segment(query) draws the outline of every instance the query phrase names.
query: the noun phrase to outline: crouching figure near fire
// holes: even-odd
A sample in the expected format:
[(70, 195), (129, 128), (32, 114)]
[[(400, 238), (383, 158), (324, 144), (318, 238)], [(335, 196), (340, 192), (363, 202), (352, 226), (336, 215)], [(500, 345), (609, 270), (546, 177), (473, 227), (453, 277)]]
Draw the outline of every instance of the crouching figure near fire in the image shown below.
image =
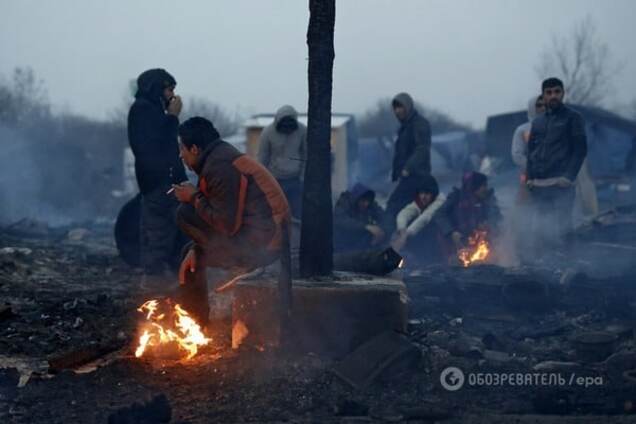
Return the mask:
[(207, 325), (209, 313), (206, 267), (226, 269), (238, 274), (271, 264), (281, 256), (284, 238), (289, 231), (290, 211), (285, 195), (273, 176), (260, 164), (221, 139), (211, 121), (201, 117), (193, 117), (179, 126), (179, 145), (180, 155), (185, 164), (198, 175), (198, 188), (188, 183), (173, 186), (175, 196), (181, 203), (177, 212), (177, 224), (193, 240), (186, 249), (179, 273), (181, 302), (202, 326)]

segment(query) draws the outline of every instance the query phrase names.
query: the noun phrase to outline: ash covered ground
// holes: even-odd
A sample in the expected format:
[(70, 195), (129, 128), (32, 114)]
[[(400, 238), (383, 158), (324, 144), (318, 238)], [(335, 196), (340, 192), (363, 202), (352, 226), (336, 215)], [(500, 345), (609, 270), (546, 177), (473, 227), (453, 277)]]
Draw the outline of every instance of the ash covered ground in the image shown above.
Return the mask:
[[(108, 223), (53, 229), (43, 224), (26, 221), (0, 232), (0, 422), (20, 423), (167, 422), (179, 423), (288, 422), (427, 422), (470, 423), (601, 422), (628, 423), (636, 421), (636, 351), (634, 336), (636, 270), (630, 266), (609, 266), (606, 272), (577, 252), (577, 258), (556, 255), (549, 261), (531, 267), (505, 268), (489, 265), (466, 268), (434, 268), (405, 272), (403, 276), (410, 300), (408, 330), (401, 341), (411, 347), (410, 360), (386, 361), (371, 371), (374, 375), (364, 387), (354, 388), (333, 371), (345, 358), (324, 358), (311, 353), (293, 354), (273, 350), (231, 349), (229, 320), (216, 320), (210, 332), (214, 342), (188, 363), (167, 360), (137, 359), (133, 355), (139, 317), (136, 308), (149, 296), (138, 288), (139, 274), (119, 260)], [(576, 376), (570, 385), (488, 385), (485, 375), (543, 374)], [(440, 383), (440, 373), (449, 366), (457, 366), (465, 375), (465, 385), (458, 391), (445, 390)], [(630, 258), (624, 240), (619, 256)], [(82, 366), (64, 363), (65, 359), (87, 363)], [(588, 334), (598, 335), (596, 340), (581, 338)]]

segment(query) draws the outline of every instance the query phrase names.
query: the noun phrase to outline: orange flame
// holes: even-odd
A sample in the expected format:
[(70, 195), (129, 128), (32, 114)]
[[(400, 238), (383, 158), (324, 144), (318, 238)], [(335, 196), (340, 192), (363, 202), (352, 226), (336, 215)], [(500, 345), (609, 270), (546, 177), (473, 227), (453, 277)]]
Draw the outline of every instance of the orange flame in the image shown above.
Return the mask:
[(468, 246), (458, 250), (458, 257), (463, 266), (467, 267), (477, 262), (482, 262), (486, 260), (490, 253), (490, 248), (487, 239), (487, 232), (483, 230), (476, 230), (468, 240)]
[[(139, 343), (135, 351), (135, 356), (139, 358), (149, 351), (158, 349), (163, 345), (176, 345), (180, 351), (185, 352), (187, 361), (198, 353), (199, 347), (207, 345), (212, 339), (206, 337), (197, 323), (178, 303), (172, 307), (169, 299), (160, 304), (158, 300), (152, 299), (141, 305), (137, 310), (145, 315), (146, 322), (143, 332), (139, 338)], [(167, 311), (158, 313), (160, 309), (167, 309)], [(170, 315), (171, 321), (165, 318)]]

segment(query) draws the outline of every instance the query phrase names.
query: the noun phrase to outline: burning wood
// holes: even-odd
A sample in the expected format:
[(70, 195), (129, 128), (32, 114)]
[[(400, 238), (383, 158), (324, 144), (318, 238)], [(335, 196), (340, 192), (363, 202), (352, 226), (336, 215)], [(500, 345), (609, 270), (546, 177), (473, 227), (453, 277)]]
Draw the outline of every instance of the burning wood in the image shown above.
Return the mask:
[(478, 262), (484, 262), (488, 257), (490, 253), (490, 247), (487, 238), (487, 232), (483, 230), (476, 230), (468, 240), (468, 245), (458, 250), (458, 258), (464, 267), (467, 267)]
[(145, 322), (142, 327), (139, 343), (135, 351), (135, 356), (139, 358), (150, 352), (160, 355), (167, 352), (172, 352), (176, 349), (181, 354), (186, 354), (185, 360), (189, 360), (197, 354), (200, 347), (207, 345), (212, 339), (205, 336), (201, 328), (189, 314), (178, 304), (173, 305), (170, 299), (158, 300), (153, 298), (141, 305), (138, 309), (144, 316)]

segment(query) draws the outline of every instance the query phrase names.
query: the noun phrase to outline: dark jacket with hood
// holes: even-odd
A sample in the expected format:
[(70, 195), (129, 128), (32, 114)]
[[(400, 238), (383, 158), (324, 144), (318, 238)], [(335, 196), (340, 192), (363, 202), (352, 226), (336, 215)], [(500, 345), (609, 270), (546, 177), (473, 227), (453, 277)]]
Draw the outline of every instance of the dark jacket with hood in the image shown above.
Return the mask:
[(142, 73), (138, 78), (137, 83), (138, 89), (128, 115), (128, 135), (129, 143), (135, 157), (135, 171), (137, 180), (141, 193), (147, 193), (159, 187), (186, 181), (185, 168), (179, 156), (177, 138), (179, 121), (177, 117), (166, 113), (163, 91), (167, 86), (176, 85), (176, 81), (169, 73), (162, 69), (152, 69)]
[(276, 257), (282, 246), (282, 228), (290, 224), (290, 212), (286, 198), (275, 178), (257, 161), (240, 152), (230, 144), (220, 139), (217, 139), (204, 149), (194, 170), (199, 177), (198, 190), (193, 196), (192, 203), (198, 215), (221, 236), (232, 239), (245, 249), (246, 255), (252, 255), (256, 258), (264, 259), (269, 254)]
[(454, 188), (452, 192), (448, 195), (445, 202), (442, 207), (438, 209), (433, 219), (437, 225), (443, 237), (448, 237), (455, 231), (459, 232), (465, 237), (471, 236), (476, 229), (481, 226), (486, 226), (492, 231), (496, 231), (502, 217), (494, 192), (491, 191), (488, 197), (484, 200), (480, 200), (474, 195), (474, 191), (487, 180), (483, 174), (473, 172), (468, 174), (464, 177), (461, 189)]
[(399, 179), (403, 170), (407, 170), (412, 175), (427, 175), (431, 173), (431, 160), (430, 156), (431, 142), (431, 130), (429, 122), (415, 110), (414, 103), (409, 94), (405, 93), (399, 93), (393, 100), (401, 105), (406, 109), (407, 117), (401, 124), (395, 146), (392, 173), (392, 182)]
[[(366, 229), (366, 225), (376, 225), (385, 228), (385, 212), (378, 204), (375, 200), (375, 192), (371, 190), (362, 184), (356, 184), (350, 191), (346, 191), (341, 194), (336, 203), (334, 213), (334, 247), (336, 251), (355, 250), (369, 248), (372, 237), (371, 233)], [(368, 198), (370, 202), (369, 206), (366, 210), (362, 212), (358, 210), (357, 205), (358, 201), (364, 197)]]
[(528, 147), (527, 170), (528, 179), (544, 179), (558, 177), (565, 177), (574, 183), (587, 153), (587, 143), (583, 117), (577, 112), (563, 104), (555, 109), (548, 109), (545, 113), (538, 116), (533, 120)]

